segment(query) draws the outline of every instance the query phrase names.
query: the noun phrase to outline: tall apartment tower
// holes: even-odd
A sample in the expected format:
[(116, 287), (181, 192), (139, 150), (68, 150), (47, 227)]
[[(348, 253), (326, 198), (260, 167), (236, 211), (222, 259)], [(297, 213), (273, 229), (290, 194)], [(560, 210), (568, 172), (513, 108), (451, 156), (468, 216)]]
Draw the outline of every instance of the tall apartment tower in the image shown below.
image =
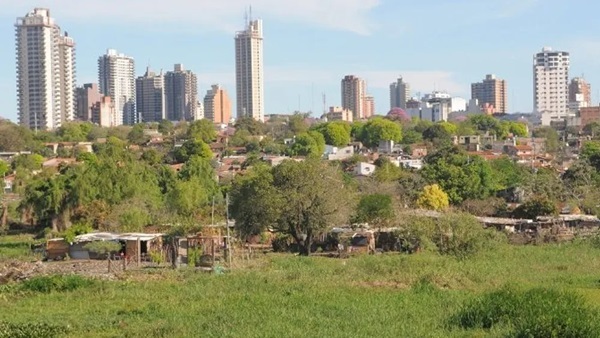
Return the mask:
[(399, 77), (397, 81), (391, 84), (390, 85), (390, 110), (394, 108), (399, 108), (406, 109), (406, 102), (410, 100), (410, 86), (408, 83), (404, 82), (402, 77)]
[(98, 58), (99, 80), (100, 91), (103, 95), (111, 97), (116, 113), (115, 125), (121, 125), (123, 124), (132, 125), (139, 122), (135, 107), (136, 103), (135, 76), (135, 66), (133, 58), (119, 53), (113, 49), (109, 49), (106, 54)]
[(50, 15), (49, 9), (37, 8), (23, 17), (18, 18), (15, 24), (16, 34), (17, 84), (19, 124), (37, 130), (50, 130), (60, 127), (65, 121), (72, 120), (75, 114), (75, 87), (76, 83), (75, 60), (75, 41), (66, 33), (61, 35), (61, 29)]
[(137, 114), (141, 119), (142, 122), (158, 122), (166, 118), (165, 100), (164, 79), (162, 72), (157, 74), (148, 68), (143, 76), (136, 78), (136, 98)]
[(591, 92), (591, 85), (582, 77), (574, 77), (569, 84), (569, 105), (571, 109), (577, 109), (585, 107), (592, 107)]
[(346, 75), (341, 82), (341, 88), (342, 108), (352, 111), (354, 121), (365, 118), (364, 109), (365, 105), (366, 87), (365, 81), (353, 75)]
[(263, 66), (263, 33), (262, 20), (250, 20), (245, 30), (237, 32), (235, 38), (236, 68), (236, 88), (237, 110), (237, 117), (250, 117), (260, 121), (264, 121), (264, 89)]
[(82, 87), (76, 87), (76, 118), (81, 121), (92, 121), (92, 111), (91, 109), (96, 103), (101, 101), (102, 95), (99, 89), (98, 84), (94, 83), (84, 84)]
[(164, 77), (165, 98), (166, 116), (168, 120), (175, 121), (194, 121), (198, 112), (198, 95), (197, 78), (196, 74), (189, 70), (185, 70), (182, 64), (174, 64), (174, 70), (166, 73)]
[(374, 96), (370, 95), (366, 95), (363, 99), (363, 112), (364, 118), (369, 118), (375, 115), (375, 101)]
[(226, 124), (230, 123), (231, 117), (231, 103), (228, 96), (226, 91), (219, 85), (215, 83), (210, 90), (208, 90), (204, 98), (204, 118), (211, 120), (215, 123)]
[(542, 124), (549, 125), (552, 121), (563, 120), (568, 114), (568, 95), (570, 56), (568, 52), (560, 51), (554, 51), (550, 48), (546, 47), (541, 52), (534, 55), (533, 71), (534, 79), (533, 85), (534, 93), (534, 112), (538, 114), (542, 117)]
[(504, 114), (508, 113), (507, 104), (507, 92), (506, 81), (501, 79), (496, 78), (496, 76), (492, 74), (488, 74), (482, 82), (474, 83), (471, 84), (471, 98), (477, 100), (481, 107), (493, 107), (494, 113), (500, 114)]

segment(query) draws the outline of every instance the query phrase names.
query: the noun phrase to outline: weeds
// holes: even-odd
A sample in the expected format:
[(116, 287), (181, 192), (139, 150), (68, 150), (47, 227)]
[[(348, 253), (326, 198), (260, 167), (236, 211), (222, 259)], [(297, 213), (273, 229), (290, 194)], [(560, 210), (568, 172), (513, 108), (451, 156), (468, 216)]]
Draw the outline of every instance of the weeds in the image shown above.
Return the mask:
[(21, 291), (26, 291), (43, 293), (58, 292), (66, 292), (88, 287), (94, 284), (93, 280), (88, 279), (75, 275), (69, 276), (56, 275), (52, 276), (41, 276), (30, 279), (23, 282), (20, 287)]

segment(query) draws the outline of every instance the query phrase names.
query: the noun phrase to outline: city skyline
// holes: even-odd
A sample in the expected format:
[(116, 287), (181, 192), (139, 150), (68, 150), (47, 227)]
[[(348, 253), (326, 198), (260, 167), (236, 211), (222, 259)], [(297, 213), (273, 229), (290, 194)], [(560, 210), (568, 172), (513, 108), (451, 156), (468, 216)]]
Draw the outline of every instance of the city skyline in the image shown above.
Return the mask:
[[(541, 18), (563, 18), (574, 12), (566, 5), (542, 7), (539, 2), (493, 1), (483, 4), (467, 0), (453, 6), (436, 1), (436, 9), (458, 13), (461, 9), (466, 15), (443, 18), (444, 30), (434, 29), (414, 20), (410, 14), (425, 11), (422, 5), (403, 6), (391, 1), (349, 1), (343, 6), (337, 1), (327, 1), (326, 10), (336, 12), (337, 16), (327, 22), (322, 7), (309, 15), (308, 4), (286, 4), (291, 10), (267, 0), (254, 2), (254, 16), (265, 20), (265, 114), (313, 110), (317, 116), (323, 111), (321, 93), (327, 94), (327, 106), (340, 105), (339, 79), (350, 73), (367, 80), (370, 94), (375, 96), (377, 113), (386, 114), (389, 100), (389, 84), (401, 75), (410, 85), (413, 93), (427, 93), (436, 89), (469, 99), (470, 83), (480, 80), (483, 75), (492, 73), (509, 82), (510, 112), (529, 112), (533, 111), (531, 57), (545, 46), (570, 52), (572, 60), (571, 77), (583, 74), (593, 88), (592, 99), (597, 105), (596, 84), (600, 67), (593, 61), (600, 53), (600, 43), (589, 37), (596, 24), (584, 19), (589, 13), (583, 13), (579, 30), (553, 30), (553, 34), (546, 34), (550, 25)], [(165, 9), (161, 18), (144, 10), (132, 11), (131, 20), (123, 20), (122, 14), (114, 10), (117, 3), (111, 0), (103, 3), (106, 8), (95, 13), (104, 20), (90, 21), (90, 13), (74, 11), (81, 5), (69, 0), (59, 3), (25, 0), (17, 4), (0, 0), (4, 10), (0, 16), (3, 22), (0, 38), (4, 45), (14, 43), (14, 20), (37, 6), (49, 7), (64, 31), (68, 31), (77, 43), (78, 85), (95, 81), (94, 59), (108, 48), (114, 48), (137, 59), (136, 76), (140, 76), (148, 65), (158, 71), (180, 62), (198, 74), (199, 91), (203, 92), (214, 83), (220, 83), (233, 95), (235, 79), (234, 53), (231, 39), (243, 24), (244, 3), (235, 1), (212, 6), (205, 2), (174, 1), (181, 10)], [(15, 69), (6, 61), (0, 69), (0, 88), (6, 97), (0, 108), (0, 116), (16, 120)], [(206, 7), (195, 22), (168, 26), (154, 23), (174, 23), (190, 17), (185, 13)], [(506, 8), (517, 8), (514, 12), (490, 16), (485, 13)], [(428, 47), (427, 36), (434, 33), (439, 48)], [(2, 50), (0, 57), (7, 60), (14, 57), (14, 51)], [(341, 47), (349, 44), (359, 44), (365, 48), (353, 48), (351, 53)], [(427, 9), (429, 17), (441, 18), (438, 12)], [(123, 6), (129, 8), (135, 6), (136, 1), (126, 1)], [(489, 40), (474, 40), (486, 34)], [(468, 41), (473, 41), (473, 48), (468, 48)], [(159, 10), (165, 6), (157, 3)], [(449, 45), (462, 47), (444, 48)]]

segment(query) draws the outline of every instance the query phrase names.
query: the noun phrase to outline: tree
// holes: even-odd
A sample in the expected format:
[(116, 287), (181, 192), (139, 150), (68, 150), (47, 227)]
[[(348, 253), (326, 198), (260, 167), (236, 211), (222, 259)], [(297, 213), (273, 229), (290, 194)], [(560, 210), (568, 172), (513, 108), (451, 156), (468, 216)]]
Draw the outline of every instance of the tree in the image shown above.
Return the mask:
[(437, 184), (433, 184), (424, 187), (423, 191), (420, 196), (417, 200), (417, 205), (421, 208), (432, 210), (442, 210), (446, 209), (449, 205), (449, 200), (448, 196)]
[(166, 135), (170, 135), (172, 134), (174, 130), (174, 126), (172, 122), (169, 120), (164, 119), (160, 121), (158, 125), (158, 130), (161, 134)]
[(141, 145), (145, 143), (150, 139), (146, 136), (144, 132), (144, 125), (142, 124), (137, 124), (133, 126), (133, 127), (130, 131), (127, 136), (127, 140), (132, 144)]
[(288, 155), (293, 156), (307, 156), (320, 157), (323, 155), (325, 148), (325, 140), (322, 134), (313, 130), (308, 132), (297, 135), (294, 142), (287, 151)]
[(265, 125), (261, 122), (250, 117), (241, 117), (236, 120), (235, 126), (236, 130), (244, 130), (248, 131), (252, 135), (256, 136), (263, 135), (265, 131)]
[(319, 125), (314, 129), (323, 135), (325, 140), (326, 144), (336, 146), (336, 147), (345, 146), (349, 144), (351, 139), (351, 129), (350, 125), (344, 122), (331, 122)]
[(380, 141), (386, 141), (390, 140), (396, 142), (402, 142), (402, 127), (397, 123), (383, 118), (377, 117), (372, 119), (371, 119), (365, 124), (359, 139), (365, 146), (373, 148), (378, 146)]
[(9, 166), (5, 161), (1, 160), (0, 161), (0, 177), (4, 177), (9, 171)]
[(509, 132), (514, 136), (521, 137), (527, 137), (528, 135), (528, 128), (526, 124), (518, 122), (506, 121), (508, 125)]
[(518, 164), (507, 156), (503, 156), (503, 157), (489, 161), (495, 181), (497, 184), (496, 190), (504, 190), (521, 186), (523, 182), (527, 181), (530, 177), (530, 171), (525, 166)]
[(394, 211), (391, 196), (386, 194), (369, 194), (361, 197), (357, 207), (356, 213), (353, 219), (354, 223), (369, 223), (378, 226), (383, 226), (394, 217)]
[[(275, 231), (292, 237), (296, 242), (302, 255), (309, 255), (314, 237), (322, 233), (348, 219), (348, 208), (352, 200), (351, 196), (344, 183), (341, 171), (315, 159), (301, 162), (291, 161), (286, 161), (270, 170), (260, 166), (255, 173), (235, 180), (231, 189), (232, 203), (231, 208), (236, 221), (236, 225), (242, 233), (259, 233), (269, 227)], [(249, 206), (248, 200), (253, 200), (252, 206)]]
[(558, 214), (558, 210), (556, 206), (552, 201), (548, 199), (543, 197), (539, 197), (526, 202), (517, 207), (513, 212), (513, 216), (516, 218), (527, 219), (535, 219), (540, 216), (547, 216), (554, 215)]
[(559, 136), (557, 131), (551, 127), (541, 127), (533, 131), (533, 136), (539, 138), (545, 138), (545, 144), (546, 152), (551, 153), (555, 153), (559, 150), (560, 144)]
[(403, 143), (406, 144), (414, 144), (422, 141), (423, 137), (422, 133), (420, 133), (413, 129), (403, 129)]
[(381, 182), (390, 182), (397, 181), (403, 175), (403, 171), (400, 167), (395, 165), (388, 160), (384, 160), (379, 163), (373, 175), (376, 181)]
[(194, 156), (198, 156), (207, 159), (213, 158), (213, 154), (210, 148), (206, 143), (199, 139), (192, 139), (187, 141), (180, 147), (175, 150), (174, 154), (177, 161), (179, 163), (187, 162), (190, 158)]
[(209, 144), (215, 141), (217, 137), (217, 133), (213, 124), (211, 120), (205, 119), (195, 121), (190, 124), (187, 130), (186, 137), (190, 140), (195, 139), (200, 140), (207, 144)]
[(423, 139), (429, 141), (433, 143), (438, 147), (447, 146), (451, 144), (452, 138), (452, 134), (442, 124), (436, 123), (423, 131)]
[(17, 156), (13, 161), (12, 166), (14, 170), (25, 169), (23, 170), (33, 171), (42, 169), (42, 165), (44, 161), (44, 159), (41, 155), (37, 154), (23, 154)]
[(297, 135), (304, 132), (308, 131), (309, 127), (307, 123), (305, 121), (308, 116), (308, 114), (300, 113), (301, 112), (296, 112), (291, 116), (289, 117), (288, 126), (290, 131), (293, 135)]
[(494, 178), (490, 164), (478, 156), (471, 156), (462, 150), (456, 147), (448, 147), (440, 150), (427, 156), (425, 159), (426, 164), (422, 170), (422, 175), (432, 184), (438, 184), (448, 195), (449, 199), (452, 204), (460, 204), (463, 200), (470, 199), (485, 199), (495, 192), (497, 185)]
[(158, 150), (154, 149), (146, 149), (142, 154), (141, 159), (150, 165), (156, 165), (162, 163), (163, 158), (163, 154), (161, 154)]
[(118, 253), (121, 249), (121, 244), (117, 242), (111, 241), (95, 241), (84, 245), (84, 248), (89, 251), (97, 254), (97, 255), (106, 257), (108, 265), (108, 272), (111, 273), (111, 253)]

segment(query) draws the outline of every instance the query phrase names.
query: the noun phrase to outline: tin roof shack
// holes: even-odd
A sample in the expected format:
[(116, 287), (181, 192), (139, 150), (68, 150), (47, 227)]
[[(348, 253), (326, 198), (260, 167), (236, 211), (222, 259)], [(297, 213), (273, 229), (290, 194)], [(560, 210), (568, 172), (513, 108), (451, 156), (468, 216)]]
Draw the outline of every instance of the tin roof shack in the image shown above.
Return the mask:
[(334, 228), (331, 232), (332, 235), (337, 238), (338, 244), (338, 250), (340, 253), (351, 254), (363, 254), (367, 253), (370, 254), (375, 253), (375, 236), (373, 231), (369, 230), (354, 230), (350, 228)]
[(555, 217), (538, 217), (537, 220), (540, 225), (540, 228), (539, 232), (543, 234), (551, 240), (560, 242), (574, 239), (576, 237), (589, 237), (597, 234), (600, 230), (600, 220), (598, 217), (591, 215), (559, 215)]
[(54, 260), (64, 259), (67, 255), (72, 259), (76, 260), (105, 259), (101, 257), (85, 248), (85, 244), (98, 241), (113, 241), (121, 243), (121, 250), (118, 252), (113, 252), (112, 255), (123, 253), (131, 259), (138, 260), (138, 255), (141, 260), (148, 260), (150, 252), (162, 252), (162, 234), (154, 234), (134, 233), (120, 234), (104, 232), (92, 233), (76, 236), (72, 243), (67, 243), (64, 238), (59, 238), (48, 240), (46, 246), (46, 258)]

